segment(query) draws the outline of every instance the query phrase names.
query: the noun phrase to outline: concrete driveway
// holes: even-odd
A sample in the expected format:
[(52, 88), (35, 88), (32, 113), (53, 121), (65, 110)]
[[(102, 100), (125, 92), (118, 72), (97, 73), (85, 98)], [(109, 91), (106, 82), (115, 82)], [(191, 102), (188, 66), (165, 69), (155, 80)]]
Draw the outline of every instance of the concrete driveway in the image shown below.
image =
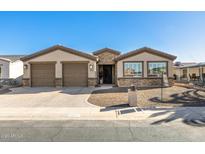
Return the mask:
[(94, 89), (95, 88), (85, 87), (61, 88), (39, 87), (34, 88), (26, 87), (21, 87), (17, 88), (13, 88), (9, 90), (11, 91), (3, 94), (0, 94), (0, 108), (4, 107), (7, 108), (32, 107), (93, 107), (94, 105), (87, 103), (87, 100), (90, 94)]

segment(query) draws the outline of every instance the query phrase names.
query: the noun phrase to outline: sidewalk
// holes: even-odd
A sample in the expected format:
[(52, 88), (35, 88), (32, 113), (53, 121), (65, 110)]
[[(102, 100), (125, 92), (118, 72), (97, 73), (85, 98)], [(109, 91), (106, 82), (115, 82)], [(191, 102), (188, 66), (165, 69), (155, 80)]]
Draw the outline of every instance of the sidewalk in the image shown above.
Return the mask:
[(179, 120), (200, 120), (205, 122), (205, 107), (189, 107), (169, 108), (159, 108), (145, 109), (133, 108), (133, 107), (118, 109), (109, 109), (94, 107), (81, 107), (71, 108), (73, 107), (67, 108), (49, 108), (43, 107), (45, 108), (0, 108), (0, 120), (152, 120), (156, 121), (167, 122)]

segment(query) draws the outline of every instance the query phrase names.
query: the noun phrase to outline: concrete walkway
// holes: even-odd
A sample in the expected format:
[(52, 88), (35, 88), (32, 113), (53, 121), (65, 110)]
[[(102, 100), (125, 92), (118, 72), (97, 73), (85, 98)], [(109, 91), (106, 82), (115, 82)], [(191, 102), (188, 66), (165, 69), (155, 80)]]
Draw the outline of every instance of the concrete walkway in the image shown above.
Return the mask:
[(143, 109), (135, 108), (131, 107), (118, 109), (116, 108), (108, 108), (110, 109), (95, 107), (85, 107), (77, 108), (79, 107), (65, 108), (43, 108), (37, 107), (39, 108), (0, 108), (0, 120), (140, 120), (138, 121), (144, 120), (148, 120), (156, 124), (167, 123), (175, 121), (181, 121), (188, 124), (195, 125), (205, 125), (205, 107), (190, 107), (168, 108), (161, 108)]

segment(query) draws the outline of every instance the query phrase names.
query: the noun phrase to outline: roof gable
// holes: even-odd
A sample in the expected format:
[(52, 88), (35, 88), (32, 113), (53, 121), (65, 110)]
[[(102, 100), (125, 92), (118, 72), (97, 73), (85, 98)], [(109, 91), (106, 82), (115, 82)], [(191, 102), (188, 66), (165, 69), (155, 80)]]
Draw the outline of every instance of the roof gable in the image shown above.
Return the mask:
[(115, 58), (115, 61), (118, 61), (126, 58), (131, 57), (135, 55), (140, 54), (144, 52), (145, 52), (155, 55), (166, 58), (171, 60), (175, 60), (176, 58), (176, 56), (169, 54), (168, 54), (164, 52), (153, 49), (146, 47), (142, 47), (144, 48), (137, 49), (133, 51), (123, 54)]
[(49, 48), (47, 48), (43, 50), (36, 52), (30, 55), (26, 56), (20, 59), (23, 61), (27, 61), (29, 60), (45, 54), (58, 50), (62, 50), (62, 51), (70, 53), (76, 55), (87, 58), (88, 59), (90, 59), (96, 61), (96, 57), (92, 55), (90, 55), (86, 53), (81, 52), (73, 49), (69, 48), (59, 45), (54, 45), (56, 46), (53, 46)]
[(120, 52), (119, 51), (108, 48), (103, 48), (101, 49), (94, 52), (93, 51), (93, 55), (98, 55), (105, 52), (109, 52), (117, 55), (120, 55)]

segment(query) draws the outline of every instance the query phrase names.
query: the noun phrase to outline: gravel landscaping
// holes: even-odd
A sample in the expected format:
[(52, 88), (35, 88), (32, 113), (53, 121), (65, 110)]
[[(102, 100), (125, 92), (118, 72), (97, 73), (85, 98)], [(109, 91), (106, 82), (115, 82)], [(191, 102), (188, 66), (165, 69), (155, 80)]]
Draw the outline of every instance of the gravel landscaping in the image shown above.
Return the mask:
[[(203, 91), (188, 88), (176, 86), (172, 86), (174, 87), (164, 88), (164, 94), (163, 101), (161, 101), (161, 89), (159, 88), (147, 89), (139, 89), (137, 90), (138, 102), (138, 106), (141, 107), (148, 107), (165, 106), (169, 107), (188, 106), (205, 106), (205, 92)], [(128, 88), (117, 87), (113, 87), (113, 88), (94, 91), (89, 98), (88, 101), (89, 102), (95, 105), (103, 107), (117, 106), (119, 105), (128, 104), (128, 96), (127, 92)]]

